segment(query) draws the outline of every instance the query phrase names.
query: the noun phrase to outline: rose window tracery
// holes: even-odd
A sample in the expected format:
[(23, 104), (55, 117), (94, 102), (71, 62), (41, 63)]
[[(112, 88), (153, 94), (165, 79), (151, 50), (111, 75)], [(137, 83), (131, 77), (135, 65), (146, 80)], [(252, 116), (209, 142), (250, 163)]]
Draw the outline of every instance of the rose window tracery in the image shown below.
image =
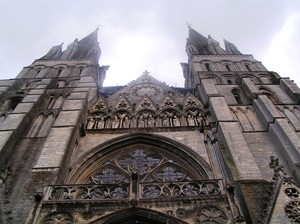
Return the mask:
[(138, 174), (139, 181), (148, 182), (161, 182), (184, 181), (190, 181), (194, 179), (199, 179), (199, 177), (196, 177), (187, 170), (180, 165), (183, 161), (176, 162), (176, 160), (172, 159), (166, 155), (163, 154), (154, 149), (144, 149), (137, 148), (129, 150), (123, 151), (115, 155), (111, 156), (109, 160), (105, 162), (100, 168), (91, 175), (88, 183), (101, 184), (129, 183), (131, 179), (131, 175), (135, 173)]
[(300, 201), (292, 201), (288, 203), (285, 208), (286, 215), (292, 223), (300, 223)]
[(178, 168), (177, 169), (174, 165), (168, 164), (164, 166), (159, 170), (159, 171), (153, 174), (155, 180), (160, 181), (164, 181), (162, 182), (169, 181), (176, 181), (191, 180), (187, 175), (187, 174), (188, 173), (184, 172)]
[(291, 188), (286, 188), (285, 191), (285, 193), (288, 197), (293, 198), (299, 198), (300, 196), (300, 195), (299, 191), (295, 188), (289, 187)]
[(102, 172), (97, 174), (97, 175), (91, 177), (92, 181), (96, 184), (101, 184), (114, 183), (118, 183), (123, 180), (125, 182), (127, 182), (125, 176), (126, 175), (123, 175), (115, 169), (113, 168), (107, 168), (102, 171)]
[(149, 172), (149, 171), (155, 167), (161, 162), (162, 159), (163, 158), (155, 154), (148, 154), (143, 150), (139, 149), (132, 151), (132, 154), (122, 154), (117, 158), (117, 162), (124, 170), (128, 170), (132, 172), (136, 172), (142, 175)]

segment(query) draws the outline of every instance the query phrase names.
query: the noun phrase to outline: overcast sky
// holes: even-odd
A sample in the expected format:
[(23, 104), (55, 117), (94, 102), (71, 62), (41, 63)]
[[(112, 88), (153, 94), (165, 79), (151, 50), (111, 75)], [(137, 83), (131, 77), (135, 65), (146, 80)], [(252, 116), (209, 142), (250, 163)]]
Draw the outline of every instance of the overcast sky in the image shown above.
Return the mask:
[(104, 84), (105, 86), (118, 85), (124, 85), (140, 76), (144, 70), (148, 70), (152, 76), (172, 86), (183, 86), (184, 82), (180, 62), (187, 62), (187, 57), (185, 53), (185, 44), (188, 33), (187, 22), (196, 30), (205, 36), (209, 34), (223, 45), (224, 38), (237, 46), (242, 53), (252, 54), (270, 70), (278, 72), (282, 77), (289, 77), (300, 85), (300, 43), (300, 0), (149, 0), (87, 0), (83, 1), (67, 0), (28, 0), (24, 1), (10, 0), (0, 0), (0, 25), (1, 29), (0, 42), (0, 79), (14, 78), (21, 71), (22, 67), (30, 65), (34, 60), (45, 55), (52, 46), (64, 42), (64, 48), (76, 38), (80, 39), (94, 31), (98, 24), (101, 24), (98, 36), (102, 53), (99, 63), (103, 65), (110, 65)]

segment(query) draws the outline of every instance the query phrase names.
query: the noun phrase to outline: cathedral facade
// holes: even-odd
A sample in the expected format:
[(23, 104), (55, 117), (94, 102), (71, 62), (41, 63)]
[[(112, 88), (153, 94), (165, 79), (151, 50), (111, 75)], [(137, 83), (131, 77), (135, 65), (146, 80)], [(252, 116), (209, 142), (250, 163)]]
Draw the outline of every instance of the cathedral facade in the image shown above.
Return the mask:
[(109, 66), (98, 64), (101, 51), (97, 38), (98, 29), (80, 40), (76, 39), (63, 52), (62, 45), (52, 47), (46, 55), (24, 68), (15, 79), (0, 80), (0, 223), (50, 224), (55, 223), (67, 224), (78, 223), (121, 224), (141, 223), (145, 224), (182, 223), (200, 224), (251, 223), (300, 223), (300, 169), (300, 89), (290, 79), (280, 77), (277, 73), (269, 71), (251, 55), (241, 53), (235, 45), (224, 39), (225, 49), (210, 36), (205, 37), (190, 27), (186, 45), (187, 63), (181, 63), (185, 84), (184, 88), (171, 87), (154, 78), (146, 71), (138, 78), (125, 86), (108, 87), (102, 86)]

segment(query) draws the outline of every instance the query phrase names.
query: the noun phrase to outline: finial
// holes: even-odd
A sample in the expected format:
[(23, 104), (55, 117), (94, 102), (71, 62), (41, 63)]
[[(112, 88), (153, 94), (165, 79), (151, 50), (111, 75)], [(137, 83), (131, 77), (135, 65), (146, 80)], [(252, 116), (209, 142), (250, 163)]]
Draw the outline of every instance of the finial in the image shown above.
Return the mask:
[(103, 27), (103, 25), (99, 24), (96, 26), (96, 31), (98, 31), (100, 27)]
[(192, 24), (189, 24), (188, 21), (185, 25), (189, 26), (188, 27), (188, 28), (192, 28), (191, 27)]
[(151, 73), (146, 70), (141, 74), (145, 75), (149, 75)]
[(273, 172), (278, 172), (279, 170), (282, 171), (283, 167), (283, 166), (279, 164), (279, 159), (273, 156), (270, 156), (270, 160), (269, 167), (275, 171)]

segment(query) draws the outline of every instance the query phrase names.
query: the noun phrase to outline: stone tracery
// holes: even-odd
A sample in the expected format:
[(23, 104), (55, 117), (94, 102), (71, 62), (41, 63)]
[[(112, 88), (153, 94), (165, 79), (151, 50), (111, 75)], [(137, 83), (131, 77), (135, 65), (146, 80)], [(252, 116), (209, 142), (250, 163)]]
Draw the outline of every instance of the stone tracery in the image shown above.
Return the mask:
[(225, 214), (222, 210), (215, 206), (208, 206), (201, 208), (196, 214), (195, 219), (197, 224), (224, 224), (228, 222), (228, 220)]
[[(89, 114), (86, 126), (86, 130), (97, 130), (110, 129), (110, 131), (131, 128), (131, 129), (138, 128), (156, 128), (156, 130), (174, 127), (203, 127), (209, 125), (206, 114), (203, 110), (203, 104), (194, 96), (190, 93), (187, 93), (185, 97), (180, 93), (154, 83), (144, 83), (130, 86), (121, 91), (118, 92), (110, 98), (100, 98), (96, 104), (89, 110)], [(117, 102), (116, 104), (112, 104), (111, 102)], [(150, 79), (146, 77), (149, 82)]]

